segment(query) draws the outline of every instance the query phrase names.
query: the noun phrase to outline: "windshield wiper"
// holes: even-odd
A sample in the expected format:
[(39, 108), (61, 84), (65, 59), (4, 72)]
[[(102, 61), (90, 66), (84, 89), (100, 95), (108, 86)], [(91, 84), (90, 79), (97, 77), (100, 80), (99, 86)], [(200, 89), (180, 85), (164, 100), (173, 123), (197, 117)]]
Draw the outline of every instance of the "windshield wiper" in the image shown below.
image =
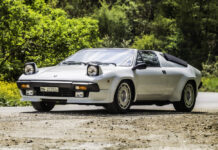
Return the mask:
[(113, 64), (111, 65), (117, 66), (117, 64), (116, 63), (108, 62), (102, 62), (96, 61), (92, 61), (88, 63), (92, 64), (93, 62), (93, 64), (102, 65), (108, 65)]
[(82, 64), (86, 65), (88, 64), (84, 62), (70, 61), (66, 61), (62, 62), (62, 64), (73, 65), (78, 65)]

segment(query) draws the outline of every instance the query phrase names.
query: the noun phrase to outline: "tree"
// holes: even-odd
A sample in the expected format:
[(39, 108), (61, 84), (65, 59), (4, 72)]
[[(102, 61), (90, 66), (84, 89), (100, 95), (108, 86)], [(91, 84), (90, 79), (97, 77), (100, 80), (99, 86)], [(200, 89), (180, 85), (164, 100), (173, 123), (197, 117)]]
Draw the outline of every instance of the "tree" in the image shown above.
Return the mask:
[(22, 73), (24, 63), (30, 61), (35, 61), (39, 66), (52, 65), (57, 64), (59, 60), (63, 59), (78, 50), (83, 48), (90, 47), (97, 47), (98, 43), (100, 42), (98, 34), (98, 21), (90, 18), (68, 19), (66, 12), (60, 9), (53, 9), (46, 4), (43, 0), (36, 0), (29, 3), (23, 0), (17, 1), (9, 0), (5, 0), (0, 3), (0, 74), (4, 74), (4, 79), (11, 80), (16, 80), (18, 76)]

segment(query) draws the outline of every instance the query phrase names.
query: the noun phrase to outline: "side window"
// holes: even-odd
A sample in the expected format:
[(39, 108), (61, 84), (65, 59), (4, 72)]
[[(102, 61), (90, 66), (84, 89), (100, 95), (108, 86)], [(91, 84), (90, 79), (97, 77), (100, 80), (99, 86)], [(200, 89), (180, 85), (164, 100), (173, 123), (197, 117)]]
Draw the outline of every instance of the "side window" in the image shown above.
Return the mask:
[(140, 53), (138, 51), (136, 62), (136, 64), (144, 63), (144, 62)]
[[(137, 64), (140, 63), (144, 62), (145, 63), (146, 63), (148, 67), (160, 67), (160, 64), (158, 58), (156, 54), (150, 51), (139, 51), (139, 53), (137, 57)], [(140, 62), (141, 61), (143, 62)]]

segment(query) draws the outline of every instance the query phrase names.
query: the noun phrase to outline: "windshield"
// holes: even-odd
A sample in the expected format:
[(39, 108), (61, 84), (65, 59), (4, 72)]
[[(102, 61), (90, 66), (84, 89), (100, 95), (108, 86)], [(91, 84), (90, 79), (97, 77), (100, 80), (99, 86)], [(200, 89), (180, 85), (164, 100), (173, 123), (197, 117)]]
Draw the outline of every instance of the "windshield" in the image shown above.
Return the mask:
[[(79, 51), (65, 60), (63, 63), (67, 64), (67, 61), (68, 62), (74, 62), (74, 64), (92, 63), (103, 64), (112, 64), (122, 66), (131, 66), (133, 62), (133, 59), (135, 51), (131, 50), (118, 49), (116, 50), (105, 49), (102, 49), (98, 50), (83, 50)], [(72, 63), (68, 63), (69, 64), (71, 64)]]

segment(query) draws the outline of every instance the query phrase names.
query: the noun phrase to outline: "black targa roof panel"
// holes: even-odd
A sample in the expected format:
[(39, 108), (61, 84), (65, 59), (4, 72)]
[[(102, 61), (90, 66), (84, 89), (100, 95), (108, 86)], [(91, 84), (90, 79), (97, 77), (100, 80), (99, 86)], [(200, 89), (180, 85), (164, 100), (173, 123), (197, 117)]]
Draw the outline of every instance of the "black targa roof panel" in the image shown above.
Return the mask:
[(186, 67), (188, 66), (188, 63), (185, 61), (172, 55), (164, 53), (164, 58), (168, 61), (170, 61), (178, 64)]

